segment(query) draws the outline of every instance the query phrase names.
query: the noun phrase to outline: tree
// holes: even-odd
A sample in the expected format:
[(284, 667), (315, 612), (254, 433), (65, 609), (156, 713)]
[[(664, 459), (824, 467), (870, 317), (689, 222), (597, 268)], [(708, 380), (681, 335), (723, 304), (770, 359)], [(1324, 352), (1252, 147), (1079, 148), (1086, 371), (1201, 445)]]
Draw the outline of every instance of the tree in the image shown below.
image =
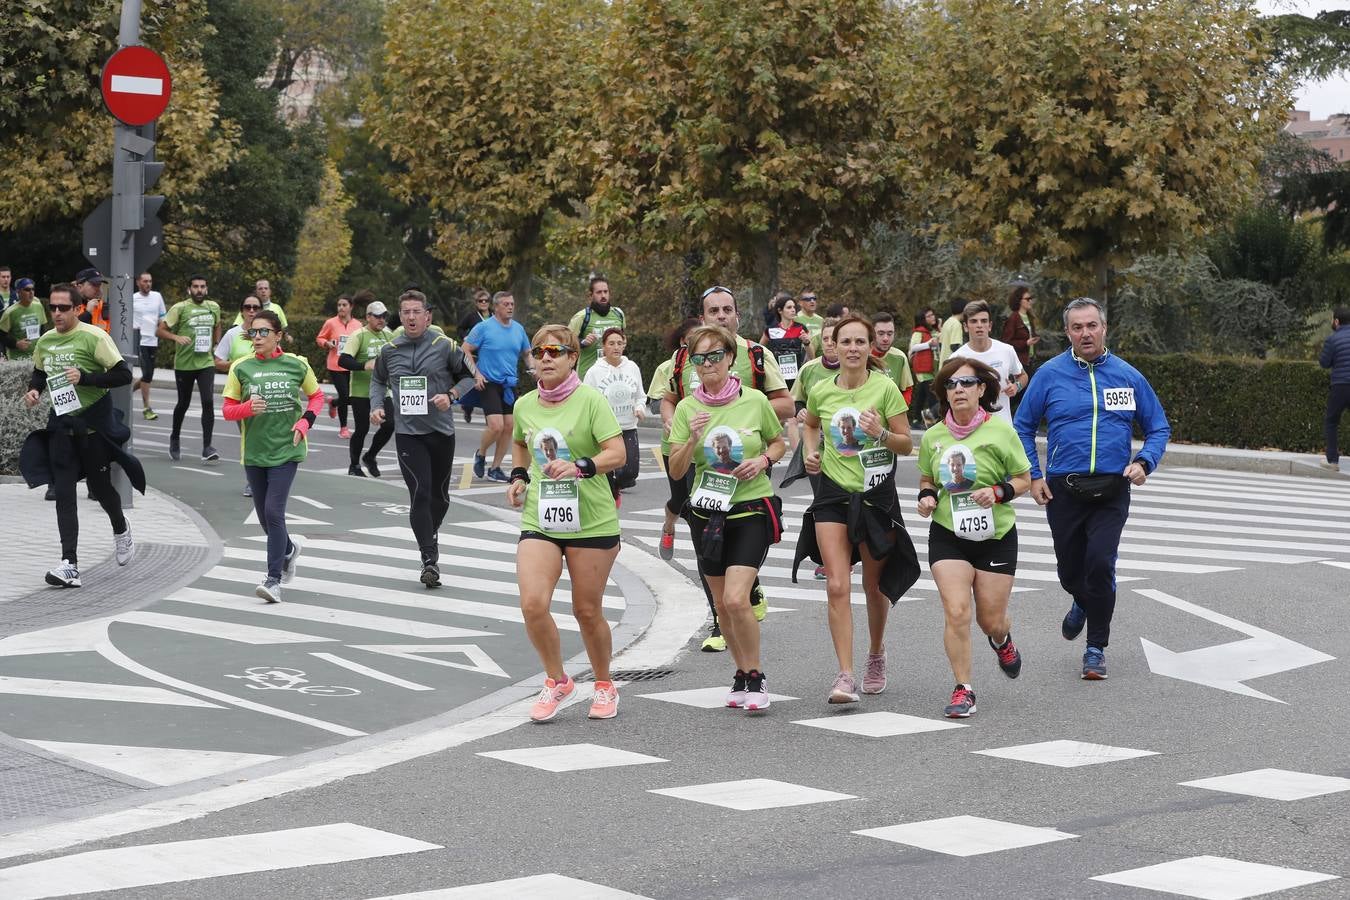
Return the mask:
[(1350, 68), (1350, 9), (1324, 11), (1312, 17), (1295, 14), (1288, 14), (1269, 17), (1266, 22), (1272, 31), (1276, 58), (1283, 65), (1304, 78), (1323, 80)]
[(308, 61), (319, 59), (336, 72), (347, 72), (365, 65), (371, 52), (379, 44), (381, 0), (289, 0), (272, 6), (283, 23), (276, 41), (275, 63), (272, 71), (271, 88), (281, 93), (296, 83), (296, 69)]
[(1156, 0), (1147, 4), (1120, 0), (1026, 0), (1015, 4), (965, 0), (919, 0), (902, 8), (905, 48), (894, 76), (896, 137), (907, 149), (906, 177), (923, 188), (915, 194), (916, 219), (932, 208), (947, 211), (937, 229), (962, 240), (967, 248), (1013, 267), (1040, 258), (1068, 268), (1089, 267), (1104, 299), (1109, 264), (1166, 248), (1191, 245), (1251, 200), (1263, 151), (1283, 125), (1289, 99), (1286, 79), (1273, 72), (1250, 0)]
[(754, 274), (756, 306), (762, 309), (778, 286), (779, 255), (800, 256), (807, 247), (856, 246), (871, 223), (894, 206), (895, 192), (884, 94), (879, 83), (884, 57), (894, 40), (888, 5), (882, 0), (621, 0), (614, 3), (614, 22), (597, 54), (606, 61), (595, 103), (598, 180), (589, 202), (588, 236), (613, 246), (703, 255), (708, 266), (724, 265), (737, 258)]
[(353, 205), (352, 199), (345, 193), (341, 176), (332, 161), (325, 163), (317, 204), (308, 210), (298, 239), (297, 262), (293, 279), (292, 299), (288, 307), (293, 315), (320, 315), (338, 292), (341, 278), (351, 259), (352, 231), (345, 218)]
[(392, 0), (387, 4), (381, 82), (365, 107), (375, 140), (397, 166), (390, 179), (397, 196), (406, 202), (424, 202), (432, 212), (436, 239), (433, 251), (456, 281), (499, 286), (506, 281), (516, 292), (519, 311), (527, 300), (532, 267), (542, 254), (544, 225), (549, 215), (569, 215), (586, 188), (581, 151), (590, 131), (591, 99), (584, 88), (598, 22), (606, 10), (603, 0), (464, 0), (450, 5), (416, 0)]

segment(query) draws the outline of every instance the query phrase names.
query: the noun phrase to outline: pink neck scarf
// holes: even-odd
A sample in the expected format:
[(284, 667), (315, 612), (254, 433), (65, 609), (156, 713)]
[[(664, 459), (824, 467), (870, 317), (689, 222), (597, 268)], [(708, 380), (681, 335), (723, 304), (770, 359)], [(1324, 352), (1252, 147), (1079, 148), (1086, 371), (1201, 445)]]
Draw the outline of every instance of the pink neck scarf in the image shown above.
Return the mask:
[(988, 419), (988, 414), (982, 407), (978, 407), (970, 422), (963, 426), (958, 424), (949, 410), (945, 418), (945, 425), (956, 440), (964, 440), (975, 430)]
[(560, 403), (564, 401), (574, 392), (581, 382), (574, 369), (563, 381), (553, 388), (547, 388), (539, 384), (538, 391), (540, 398), (551, 403)]
[(826, 368), (832, 370), (838, 370), (841, 364), (840, 360), (836, 358), (832, 363), (827, 357), (822, 356), (821, 359), (822, 365)]
[(700, 402), (710, 406), (720, 406), (725, 405), (739, 395), (742, 383), (738, 376), (734, 374), (729, 374), (720, 391), (715, 395), (708, 392), (701, 383), (695, 392), (695, 396)]

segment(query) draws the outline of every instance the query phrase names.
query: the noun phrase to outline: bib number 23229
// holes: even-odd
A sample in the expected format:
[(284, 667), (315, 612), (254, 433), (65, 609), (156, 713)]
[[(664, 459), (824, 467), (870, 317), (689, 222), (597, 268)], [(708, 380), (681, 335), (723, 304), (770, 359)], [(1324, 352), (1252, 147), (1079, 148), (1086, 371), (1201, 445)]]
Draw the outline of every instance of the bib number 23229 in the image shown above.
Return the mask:
[(581, 524), (579, 498), (579, 482), (575, 479), (565, 479), (555, 480), (541, 479), (538, 500), (538, 516), (541, 528), (547, 533), (575, 533), (581, 530)]
[(993, 510), (983, 508), (974, 500), (969, 492), (950, 494), (951, 508), (954, 532), (960, 538), (973, 541), (984, 541), (994, 537), (994, 521)]

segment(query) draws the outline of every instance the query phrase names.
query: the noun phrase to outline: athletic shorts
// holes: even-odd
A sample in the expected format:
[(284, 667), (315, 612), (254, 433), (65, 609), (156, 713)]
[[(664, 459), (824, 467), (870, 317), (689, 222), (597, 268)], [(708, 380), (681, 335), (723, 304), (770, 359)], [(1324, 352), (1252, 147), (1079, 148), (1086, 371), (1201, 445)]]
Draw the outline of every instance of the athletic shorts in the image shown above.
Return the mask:
[(590, 537), (584, 538), (564, 538), (533, 531), (522, 531), (518, 541), (531, 540), (541, 540), (549, 542), (563, 550), (570, 548), (608, 550), (618, 547), (620, 540), (620, 535)]
[(847, 525), (848, 507), (840, 502), (832, 505), (812, 510), (813, 522), (818, 523), (834, 523)]
[(488, 382), (479, 392), (479, 405), (486, 415), (508, 415), (513, 413), (514, 407), (514, 392), (509, 402), (505, 399), (508, 389), (503, 385)]
[(948, 529), (934, 521), (930, 523), (928, 550), (928, 560), (930, 568), (936, 562), (947, 559), (958, 559), (968, 562), (975, 569), (999, 574), (1014, 575), (1016, 570), (1018, 540), (1015, 525), (1003, 537), (980, 541), (972, 541), (961, 539)]
[(156, 364), (156, 359), (158, 350), (158, 346), (139, 346), (139, 361), (141, 372), (141, 380), (148, 384), (152, 382)]
[(699, 560), (704, 576), (725, 577), (727, 568), (733, 566), (745, 566), (759, 570), (766, 560), (769, 548), (769, 525), (764, 514), (755, 514), (726, 520), (723, 541), (723, 559), (718, 563), (711, 562), (701, 556), (702, 534), (708, 520), (690, 512), (687, 518), (691, 531), (695, 550), (701, 554)]

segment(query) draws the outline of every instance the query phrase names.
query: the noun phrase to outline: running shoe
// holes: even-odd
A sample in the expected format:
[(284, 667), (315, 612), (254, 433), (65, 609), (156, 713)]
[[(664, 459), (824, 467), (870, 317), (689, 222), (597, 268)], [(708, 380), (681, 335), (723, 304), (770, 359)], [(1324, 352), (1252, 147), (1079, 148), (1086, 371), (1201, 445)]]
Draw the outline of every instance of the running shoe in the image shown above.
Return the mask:
[(1103, 680), (1107, 678), (1104, 649), (1089, 646), (1083, 655), (1083, 663), (1081, 676), (1082, 680)]
[(616, 717), (619, 698), (617, 688), (611, 681), (595, 682), (593, 701), (587, 716), (592, 719), (610, 719)]
[(135, 553), (135, 544), (132, 538), (129, 522), (126, 528), (121, 534), (114, 533), (115, 557), (117, 565), (124, 566), (131, 562)]
[(466, 424), (471, 424), (472, 420), (472, 409), (466, 406), (463, 410), (463, 419)]
[(840, 672), (834, 682), (828, 700), (829, 704), (841, 704), (858, 702), (860, 698), (858, 692), (855, 678), (851, 673)]
[(660, 540), (659, 549), (660, 558), (668, 561), (673, 559), (674, 551), (674, 538), (675, 536), (673, 531), (667, 532), (663, 530)]
[(218, 453), (212, 446), (207, 446), (202, 450), (201, 458), (203, 463), (213, 463), (218, 462), (220, 458)]
[(53, 487), (48, 487), (44, 494), (44, 500), (48, 502), (52, 502), (56, 500), (56, 493)]
[(885, 651), (880, 654), (868, 654), (862, 685), (862, 694), (881, 694), (887, 686), (886, 663)]
[(735, 673), (733, 679), (733, 684), (727, 695), (725, 703), (726, 707), (731, 708), (743, 708), (745, 703), (746, 695), (746, 673), (738, 669)]
[(169, 451), (170, 458), (174, 461), (179, 461), (181, 458), (180, 442), (178, 438), (171, 437), (169, 447)]
[(373, 454), (367, 453), (361, 457), (362, 461), (365, 465), (371, 476), (380, 479), (381, 475), (376, 458)]
[(725, 639), (721, 633), (718, 625), (714, 624), (711, 629), (709, 636), (703, 641), (701, 648), (702, 652), (724, 652), (727, 648)]
[(500, 467), (494, 467), (487, 470), (487, 478), (496, 482), (503, 483), (509, 483), (509, 478)]
[(284, 556), (281, 583), (290, 583), (295, 576), (297, 559), (302, 553), (303, 538), (296, 536), (290, 536), (291, 550)]
[(485, 470), (486, 462), (483, 453), (475, 453), (472, 466), (474, 476), (480, 480), (485, 477)]
[(254, 495), (250, 484), (245, 483), (242, 489), (241, 493), (243, 497), (250, 498)]
[(441, 587), (441, 579), (438, 567), (435, 563), (428, 563), (423, 566), (420, 576), (420, 580), (424, 585), (428, 589)]
[(561, 704), (575, 689), (575, 681), (569, 677), (564, 683), (560, 684), (550, 678), (546, 678), (542, 689), (531, 709), (530, 718), (536, 722), (545, 722), (554, 718)]
[(350, 465), (348, 471), (348, 476), (363, 477), (361, 478), (367, 477), (365, 472), (361, 469), (359, 465)]
[(750, 598), (752, 612), (757, 622), (763, 622), (767, 615), (768, 606), (762, 585), (756, 584), (752, 586)]
[(1009, 632), (1002, 645), (996, 645), (990, 637), (986, 636), (990, 646), (996, 653), (1000, 669), (1010, 678), (1017, 678), (1020, 673), (1022, 662), (1020, 653), (1013, 643)]
[(765, 675), (757, 670), (752, 670), (746, 677), (746, 691), (744, 701), (744, 708), (749, 711), (762, 711), (768, 709), (770, 705), (770, 700), (766, 685)]
[(339, 435), (340, 439), (345, 440), (349, 440), (351, 437), (351, 429), (347, 426), (343, 426), (340, 428)]
[(147, 407), (143, 409), (143, 418), (148, 421), (153, 421), (158, 419), (158, 414), (151, 408)]
[(331, 400), (328, 403), (328, 412), (330, 419), (337, 419), (337, 406), (335, 401)]
[(1066, 640), (1074, 640), (1082, 631), (1086, 621), (1086, 611), (1080, 606), (1075, 601), (1064, 617), (1061, 626), (1061, 633)]
[(269, 577), (259, 584), (255, 590), (255, 596), (269, 603), (280, 603), (282, 590), (280, 586), (280, 580)]
[(944, 715), (950, 718), (964, 718), (968, 717), (976, 712), (975, 695), (972, 689), (959, 684), (954, 689), (949, 705), (945, 706)]
[(77, 565), (71, 563), (63, 559), (61, 564), (46, 573), (45, 578), (46, 583), (55, 587), (70, 588), (77, 588), (82, 586)]
[(814, 578), (817, 580), (825, 580), (827, 576), (824, 565), (814, 567)]

